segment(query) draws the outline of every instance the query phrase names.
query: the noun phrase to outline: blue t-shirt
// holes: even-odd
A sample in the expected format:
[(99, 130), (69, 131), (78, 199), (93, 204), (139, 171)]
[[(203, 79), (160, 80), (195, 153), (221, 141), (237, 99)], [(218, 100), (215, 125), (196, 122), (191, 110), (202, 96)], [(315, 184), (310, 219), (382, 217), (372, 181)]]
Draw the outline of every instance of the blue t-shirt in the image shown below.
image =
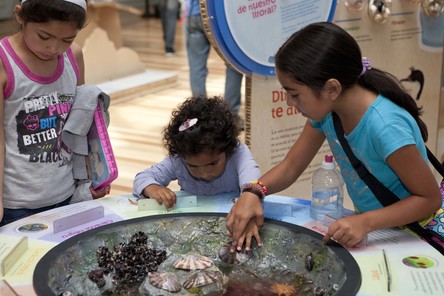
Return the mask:
[[(416, 145), (423, 158), (428, 162), (426, 148), (418, 125), (414, 118), (403, 108), (397, 105), (388, 99), (380, 95), (370, 106), (359, 123), (351, 133), (345, 136), (354, 154), (376, 178), (401, 199), (408, 197), (410, 193), (386, 162), (387, 157), (397, 150), (408, 145)], [(348, 192), (357, 210), (363, 212), (382, 208), (382, 206), (374, 195), (352, 167), (337, 138), (333, 124), (332, 115), (328, 114), (323, 120), (317, 122), (311, 121), (312, 126), (324, 133), (339, 166), (347, 187)]]

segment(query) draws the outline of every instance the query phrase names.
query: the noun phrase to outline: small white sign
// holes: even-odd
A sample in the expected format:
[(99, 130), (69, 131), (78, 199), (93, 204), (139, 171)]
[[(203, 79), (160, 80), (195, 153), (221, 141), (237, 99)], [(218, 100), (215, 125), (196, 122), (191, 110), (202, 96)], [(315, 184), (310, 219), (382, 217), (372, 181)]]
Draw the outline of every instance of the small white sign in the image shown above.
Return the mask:
[[(197, 207), (197, 196), (193, 195), (191, 196), (177, 196), (176, 200), (176, 204), (169, 210), (175, 210), (183, 208), (192, 208)], [(138, 202), (138, 211), (148, 211), (150, 210), (165, 211), (166, 209), (164, 205), (159, 205), (157, 201), (153, 199), (139, 199)]]

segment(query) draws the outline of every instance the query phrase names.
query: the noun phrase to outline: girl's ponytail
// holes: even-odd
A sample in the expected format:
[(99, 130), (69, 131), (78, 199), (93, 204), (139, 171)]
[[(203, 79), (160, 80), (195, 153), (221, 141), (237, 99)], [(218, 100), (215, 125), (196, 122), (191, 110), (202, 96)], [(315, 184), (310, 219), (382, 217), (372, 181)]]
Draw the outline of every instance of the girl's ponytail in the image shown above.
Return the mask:
[(358, 83), (365, 88), (380, 94), (394, 102), (394, 103), (408, 111), (417, 122), (423, 138), (425, 142), (428, 140), (428, 133), (426, 124), (420, 117), (422, 113), (422, 108), (417, 105), (415, 100), (411, 97), (403, 87), (397, 78), (391, 74), (375, 68), (372, 68), (363, 75), (358, 78)]

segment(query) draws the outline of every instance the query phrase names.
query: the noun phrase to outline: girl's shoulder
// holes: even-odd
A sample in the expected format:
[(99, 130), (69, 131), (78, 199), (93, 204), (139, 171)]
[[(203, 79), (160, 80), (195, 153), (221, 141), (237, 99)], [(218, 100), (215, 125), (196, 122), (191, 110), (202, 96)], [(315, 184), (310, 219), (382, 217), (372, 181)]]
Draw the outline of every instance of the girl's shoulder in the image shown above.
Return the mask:
[(373, 121), (376, 123), (380, 122), (382, 124), (387, 125), (394, 124), (400, 122), (415, 122), (412, 116), (402, 107), (398, 105), (389, 99), (381, 95), (377, 99), (372, 105), (369, 113), (371, 113), (373, 117)]
[(234, 149), (233, 154), (237, 154), (246, 152), (250, 152), (250, 150), (248, 146), (246, 144), (239, 141), (238, 144), (238, 146)]

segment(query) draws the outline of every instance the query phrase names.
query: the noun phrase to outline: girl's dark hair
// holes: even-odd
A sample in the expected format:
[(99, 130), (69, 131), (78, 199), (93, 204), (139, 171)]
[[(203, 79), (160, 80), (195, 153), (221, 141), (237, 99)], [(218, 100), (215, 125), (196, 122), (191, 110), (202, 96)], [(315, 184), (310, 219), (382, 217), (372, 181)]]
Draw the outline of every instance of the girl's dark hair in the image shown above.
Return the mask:
[(418, 123), (423, 139), (427, 142), (428, 134), (426, 125), (420, 118), (422, 111), (415, 101), (404, 89), (397, 78), (388, 73), (373, 67), (361, 75), (363, 69), (361, 52), (358, 44), (353, 37), (340, 27), (330, 22), (312, 23), (292, 35), (280, 48), (275, 57), (276, 68), (292, 76), (295, 81), (306, 85), (319, 94), (328, 79), (333, 78), (340, 82), (344, 91), (356, 83), (373, 92), (384, 96), (408, 111)]
[[(194, 155), (204, 152), (224, 152), (228, 155), (232, 154), (239, 144), (238, 137), (241, 131), (239, 124), (239, 116), (230, 111), (230, 107), (222, 98), (217, 96), (209, 98), (200, 96), (189, 98), (182, 103), (177, 110), (172, 111), (172, 118), (169, 124), (163, 131), (163, 139), (165, 147), (170, 155), (178, 155), (182, 157)], [(198, 120), (196, 124), (182, 131), (178, 129), (185, 121), (194, 118)]]
[(19, 17), (23, 19), (25, 23), (31, 22), (38, 23), (44, 23), (53, 20), (67, 22), (72, 22), (76, 24), (77, 29), (82, 29), (86, 23), (86, 11), (80, 6), (70, 2), (62, 0), (28, 0), (22, 4), (22, 7), (19, 13)]

